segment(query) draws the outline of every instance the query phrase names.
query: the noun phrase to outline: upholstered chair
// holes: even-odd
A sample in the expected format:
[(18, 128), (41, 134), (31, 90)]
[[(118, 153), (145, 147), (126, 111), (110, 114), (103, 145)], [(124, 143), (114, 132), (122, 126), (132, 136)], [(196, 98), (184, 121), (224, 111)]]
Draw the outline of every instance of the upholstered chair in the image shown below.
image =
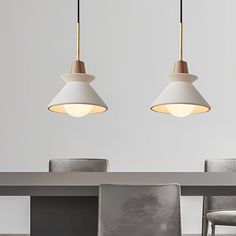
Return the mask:
[[(202, 236), (206, 236), (208, 231), (208, 222), (211, 222), (212, 231), (212, 235), (215, 236), (215, 226), (218, 225), (232, 226), (236, 226), (236, 196), (205, 196), (203, 199), (203, 203), (202, 226)], [(205, 172), (236, 172), (236, 159), (226, 159), (210, 160), (210, 159), (205, 161)]]
[(176, 184), (172, 184), (168, 185), (100, 185), (99, 204), (99, 219), (98, 236), (175, 236), (181, 236), (181, 226), (180, 203), (180, 187)]
[[(31, 231), (36, 233), (36, 235), (50, 235), (50, 232), (57, 232), (61, 235), (75, 236), (77, 235), (81, 236), (85, 235), (84, 232), (88, 235), (97, 235), (98, 219), (98, 196), (92, 196), (87, 197), (83, 196), (62, 196), (38, 197), (31, 198), (31, 219), (38, 223), (31, 226)], [(108, 168), (108, 160), (102, 159), (89, 159), (79, 158), (77, 159), (57, 159), (49, 161), (49, 172), (58, 172), (56, 173), (50, 173), (54, 176), (66, 175), (66, 173), (58, 173), (59, 172), (107, 172)], [(48, 225), (45, 229), (44, 225)], [(80, 221), (80, 224), (76, 223)]]
[(70, 159), (54, 159), (49, 161), (49, 172), (107, 172), (109, 165), (109, 164), (108, 160), (104, 159), (99, 159), (79, 158), (72, 158)]

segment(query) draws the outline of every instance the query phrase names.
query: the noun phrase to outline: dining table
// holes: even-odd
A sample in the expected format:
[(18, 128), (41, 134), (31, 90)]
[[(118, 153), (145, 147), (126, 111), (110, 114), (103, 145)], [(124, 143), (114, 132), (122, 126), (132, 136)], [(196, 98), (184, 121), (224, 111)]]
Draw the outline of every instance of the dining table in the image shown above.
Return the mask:
[(236, 173), (232, 172), (138, 172), (72, 172), (68, 173), (58, 172), (53, 173), (43, 172), (0, 172), (0, 196), (30, 196), (30, 234), (33, 236), (75, 236), (96, 236), (98, 227), (99, 185), (104, 184), (146, 185), (154, 185), (170, 183), (179, 183), (182, 196), (229, 196), (236, 195)]

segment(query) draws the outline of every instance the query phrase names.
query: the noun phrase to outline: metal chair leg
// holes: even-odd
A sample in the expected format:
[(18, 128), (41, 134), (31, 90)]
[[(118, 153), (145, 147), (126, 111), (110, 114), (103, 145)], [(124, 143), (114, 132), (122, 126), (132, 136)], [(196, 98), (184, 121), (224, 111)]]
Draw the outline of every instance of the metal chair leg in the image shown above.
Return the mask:
[(212, 232), (212, 236), (215, 236), (215, 225), (213, 224), (211, 224)]
[(206, 216), (203, 216), (202, 219), (202, 232), (201, 236), (207, 236), (208, 232), (208, 224), (209, 224), (208, 220)]

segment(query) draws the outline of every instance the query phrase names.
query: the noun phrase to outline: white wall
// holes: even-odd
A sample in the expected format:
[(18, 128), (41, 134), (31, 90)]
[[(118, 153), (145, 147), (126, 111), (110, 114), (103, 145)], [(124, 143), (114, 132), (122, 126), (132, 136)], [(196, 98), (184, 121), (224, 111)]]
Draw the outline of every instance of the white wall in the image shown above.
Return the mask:
[[(47, 171), (48, 159), (58, 157), (100, 157), (109, 158), (111, 165), (111, 171), (202, 171), (204, 158), (236, 157), (236, 114), (235, 107), (236, 95), (235, 91), (236, 83), (235, 69), (236, 37), (236, 0), (192, 0), (184, 1), (184, 55), (189, 64), (190, 72), (199, 76), (196, 86), (212, 106), (212, 111), (207, 114), (193, 116), (185, 119), (179, 119), (151, 112), (149, 108), (150, 104), (166, 85), (165, 76), (172, 71), (173, 64), (178, 58), (178, 28), (178, 0), (85, 0), (81, 2), (82, 59), (86, 62), (87, 72), (96, 75), (93, 85), (109, 106), (107, 113), (80, 119), (54, 114), (47, 111), (47, 104), (65, 83), (58, 77), (70, 70), (70, 66), (75, 57), (76, 0), (20, 0), (0, 0), (0, 70), (1, 74), (0, 97), (1, 110), (0, 135), (0, 171)], [(0, 220), (0, 233), (29, 233), (28, 210), (28, 199), (18, 199), (18, 207), (13, 218), (9, 217), (13, 212), (12, 199), (3, 198), (0, 205), (0, 218), (7, 221)], [(188, 233), (199, 233), (201, 224), (201, 198), (183, 198), (183, 232)], [(3, 208), (8, 201), (9, 209)]]

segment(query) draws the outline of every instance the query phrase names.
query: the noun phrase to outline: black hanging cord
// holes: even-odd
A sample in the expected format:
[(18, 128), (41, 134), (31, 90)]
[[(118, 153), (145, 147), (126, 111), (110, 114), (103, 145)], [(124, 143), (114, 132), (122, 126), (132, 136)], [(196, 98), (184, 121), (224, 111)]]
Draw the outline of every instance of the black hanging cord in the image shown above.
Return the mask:
[(80, 0), (77, 0), (77, 52), (76, 57), (78, 61), (80, 58)]
[(80, 23), (80, 0), (78, 0), (77, 5), (77, 23)]
[(183, 13), (183, 11), (182, 7), (183, 9), (182, 0), (180, 0), (180, 23), (182, 23), (182, 21), (183, 15), (182, 17)]
[(183, 13), (182, 0), (180, 0), (180, 59), (182, 62), (183, 58), (183, 28), (182, 17)]

